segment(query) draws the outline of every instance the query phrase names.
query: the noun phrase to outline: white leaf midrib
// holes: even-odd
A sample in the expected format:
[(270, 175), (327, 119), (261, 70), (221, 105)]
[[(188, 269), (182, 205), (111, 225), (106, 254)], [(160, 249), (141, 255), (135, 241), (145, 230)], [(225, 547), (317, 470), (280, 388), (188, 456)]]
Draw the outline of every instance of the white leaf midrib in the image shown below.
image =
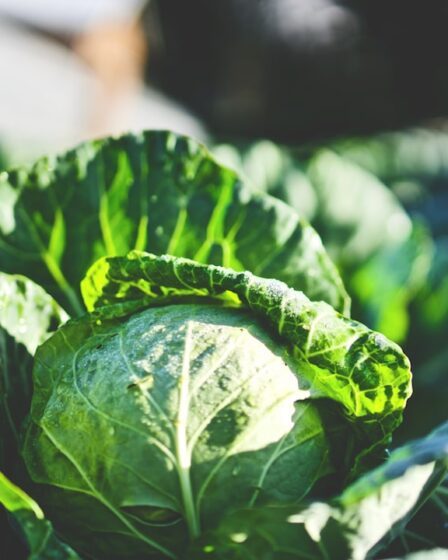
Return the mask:
[(189, 392), (190, 388), (190, 367), (192, 344), (192, 322), (188, 322), (186, 327), (185, 342), (181, 372), (178, 383), (179, 397), (178, 413), (175, 423), (175, 453), (177, 461), (177, 467), (185, 516), (189, 532), (192, 538), (197, 538), (200, 534), (200, 524), (194, 500), (190, 474), (191, 474), (191, 454), (189, 450), (187, 431), (190, 400)]

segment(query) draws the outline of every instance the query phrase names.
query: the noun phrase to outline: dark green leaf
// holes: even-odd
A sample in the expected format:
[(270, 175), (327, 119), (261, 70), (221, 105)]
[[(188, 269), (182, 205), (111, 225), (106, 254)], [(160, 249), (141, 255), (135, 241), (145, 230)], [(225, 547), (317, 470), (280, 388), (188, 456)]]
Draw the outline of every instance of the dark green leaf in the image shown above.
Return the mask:
[[(42, 511), (38, 504), (22, 490), (5, 477), (0, 471), (0, 505), (12, 514), (26, 542), (29, 551), (28, 560), (81, 560), (79, 556), (69, 547), (60, 541), (54, 533), (51, 524), (46, 520)], [(1, 527), (2, 531), (2, 538), (6, 539), (5, 531), (12, 531), (12, 527)]]
[(411, 553), (404, 556), (393, 558), (389, 558), (386, 560), (446, 560), (448, 557), (448, 548), (437, 548), (435, 549), (426, 549), (419, 552)]
[(31, 374), (33, 363), (33, 356), (37, 346), (46, 340), (57, 327), (69, 318), (65, 313), (44, 290), (29, 280), (21, 276), (0, 273), (0, 431), (1, 435), (0, 446), (0, 468), (9, 470), (13, 469), (18, 455), (18, 444), (20, 427), (30, 407), (32, 387)]
[(342, 312), (348, 310), (349, 301), (340, 279), (315, 232), (287, 205), (266, 195), (253, 193), (235, 173), (217, 164), (204, 147), (190, 139), (167, 132), (148, 132), (88, 143), (62, 156), (42, 159), (29, 169), (22, 169), (0, 174), (0, 270), (25, 274), (41, 285), (69, 309), (79, 314), (82, 310), (77, 287), (89, 266), (99, 257), (124, 254), (133, 249), (148, 250), (157, 254), (165, 253), (192, 258), (200, 262), (218, 264), (283, 280), (292, 287), (303, 291), (312, 299), (326, 301)]
[(391, 541), (399, 535), (405, 535), (405, 526), (420, 508), (433, 494), (448, 470), (448, 423), (425, 438), (414, 442), (396, 450), (385, 464), (361, 478), (346, 489), (340, 497), (331, 503), (315, 503), (294, 512), (293, 508), (263, 508), (238, 512), (231, 515), (214, 531), (203, 537), (195, 546), (194, 551), (198, 558), (205, 559), (236, 560), (250, 558), (265, 560), (283, 559), (336, 560), (376, 558), (378, 553)]

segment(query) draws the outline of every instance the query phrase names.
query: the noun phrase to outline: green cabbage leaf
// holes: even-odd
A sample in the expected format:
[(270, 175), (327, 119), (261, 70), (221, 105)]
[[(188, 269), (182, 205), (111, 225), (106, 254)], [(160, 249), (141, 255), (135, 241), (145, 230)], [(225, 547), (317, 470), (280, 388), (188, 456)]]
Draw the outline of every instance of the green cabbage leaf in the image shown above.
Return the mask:
[(33, 166), (0, 173), (0, 271), (25, 275), (39, 284), (74, 316), (83, 312), (78, 286), (90, 265), (102, 256), (122, 255), (134, 249), (191, 258), (202, 263), (221, 265), (285, 281), (290, 287), (304, 291), (311, 299), (326, 301), (342, 312), (349, 312), (349, 299), (338, 274), (315, 231), (287, 204), (261, 193), (257, 193), (234, 172), (218, 164), (204, 146), (191, 139), (169, 132), (150, 131), (139, 134), (88, 142), (63, 155), (43, 158)]
[[(13, 483), (0, 471), (0, 503), (6, 510), (12, 514), (21, 531), (28, 548), (27, 560), (81, 560), (79, 556), (68, 546), (57, 538), (49, 521), (45, 519), (44, 513), (38, 504), (27, 494), (23, 490)], [(5, 545), (4, 551), (8, 550), (8, 554), (14, 554), (10, 544), (7, 539), (7, 534), (2, 529), (2, 545)]]
[[(236, 512), (225, 518), (219, 527), (193, 545), (190, 555), (196, 559), (259, 560), (362, 560), (367, 558), (390, 557), (395, 554), (400, 558), (446, 558), (446, 549), (441, 548), (446, 542), (445, 528), (441, 527), (438, 542), (432, 542), (423, 535), (406, 529), (408, 522), (436, 496), (439, 485), (448, 472), (448, 422), (424, 438), (412, 442), (394, 451), (385, 463), (362, 477), (351, 485), (338, 497), (327, 503), (315, 502), (298, 510), (293, 507), (268, 507)], [(413, 539), (424, 552), (404, 556)], [(386, 547), (395, 541), (395, 549)]]
[(21, 425), (30, 407), (32, 391), (32, 378), (33, 356), (38, 345), (44, 342), (57, 327), (68, 319), (67, 314), (42, 288), (25, 277), (0, 273), (0, 434), (0, 469), (8, 468), (12, 471), (18, 459), (19, 435)]

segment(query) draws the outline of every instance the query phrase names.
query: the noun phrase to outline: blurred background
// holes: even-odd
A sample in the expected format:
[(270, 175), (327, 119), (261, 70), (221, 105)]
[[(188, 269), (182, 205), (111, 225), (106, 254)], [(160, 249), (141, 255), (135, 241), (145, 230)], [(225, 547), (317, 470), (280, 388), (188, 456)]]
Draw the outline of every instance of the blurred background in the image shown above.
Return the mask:
[(448, 72), (446, 57), (448, 50), (448, 4), (443, 0), (410, 1), (260, 0), (37, 0), (0, 0), (0, 169), (30, 162), (41, 155), (65, 150), (86, 139), (146, 128), (168, 128), (204, 140), (222, 161), (246, 174), (254, 186), (290, 203), (316, 227), (340, 270), (353, 300), (353, 315), (403, 345), (411, 358), (415, 376), (415, 394), (407, 410), (406, 433), (399, 433), (397, 441), (422, 435), (446, 417), (448, 362)]

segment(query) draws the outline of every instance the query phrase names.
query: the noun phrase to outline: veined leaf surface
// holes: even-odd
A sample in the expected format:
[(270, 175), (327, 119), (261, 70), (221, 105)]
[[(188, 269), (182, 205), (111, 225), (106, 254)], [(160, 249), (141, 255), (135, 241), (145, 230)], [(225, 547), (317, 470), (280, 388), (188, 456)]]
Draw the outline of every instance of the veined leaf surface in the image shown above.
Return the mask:
[[(222, 523), (219, 528), (206, 535), (192, 547), (191, 556), (198, 559), (255, 560), (344, 560), (348, 558), (359, 560), (382, 557), (390, 557), (385, 550), (388, 544), (398, 537), (406, 544), (406, 540), (419, 536), (406, 531), (406, 525), (421, 507), (435, 492), (448, 469), (448, 425), (445, 424), (426, 437), (411, 443), (395, 451), (384, 464), (361, 478), (346, 489), (341, 496), (329, 503), (317, 502), (294, 511), (294, 507), (271, 507), (243, 510), (230, 515)], [(404, 556), (400, 554), (400, 558), (446, 558), (447, 549), (442, 547), (446, 542), (426, 543), (426, 548), (433, 547), (435, 553), (423, 552)], [(418, 542), (420, 550), (425, 540), (422, 536), (423, 541)]]
[(170, 299), (188, 296), (204, 296), (218, 297), (249, 308), (270, 324), (271, 328), (291, 346), (295, 355), (301, 362), (301, 371), (311, 384), (314, 396), (328, 397), (342, 404), (350, 416), (364, 419), (368, 432), (374, 434), (372, 441), (384, 439), (401, 422), (401, 414), (411, 390), (409, 362), (398, 346), (360, 323), (343, 317), (326, 303), (310, 301), (303, 293), (293, 290), (281, 282), (257, 277), (249, 272), (238, 272), (220, 267), (203, 265), (186, 259), (133, 252), (126, 257), (106, 258), (94, 264), (81, 285), (87, 309), (105, 306), (99, 313), (115, 315), (126, 314), (140, 306), (161, 305)]
[(156, 553), (165, 558), (181, 558), (190, 541), (217, 522), (228, 509), (276, 501), (282, 503), (299, 500), (310, 492), (317, 480), (335, 470), (333, 439), (353, 439), (343, 419), (335, 414), (330, 419), (323, 408), (309, 401), (309, 383), (297, 374), (294, 360), (258, 325), (248, 310), (229, 308), (217, 304), (179, 304), (147, 309), (124, 319), (99, 320), (94, 314), (68, 323), (37, 351), (34, 379), (38, 390), (33, 398), (32, 423), (26, 434), (24, 457), (33, 480), (43, 485), (42, 500), (61, 532), (76, 549), (94, 551), (97, 558), (141, 557)]
[(205, 263), (222, 265), (282, 280), (292, 287), (303, 291), (312, 299), (326, 301), (342, 312), (348, 312), (349, 301), (341, 280), (314, 230), (287, 205), (267, 195), (253, 193), (234, 172), (218, 164), (204, 147), (193, 140), (173, 133), (152, 131), (118, 138), (88, 142), (61, 156), (41, 159), (32, 167), (0, 174), (0, 189), (4, 201), (0, 214), (0, 270), (27, 275), (42, 286), (73, 314), (81, 314), (82, 306), (77, 288), (89, 265), (102, 256), (121, 255), (135, 249), (186, 257)]

